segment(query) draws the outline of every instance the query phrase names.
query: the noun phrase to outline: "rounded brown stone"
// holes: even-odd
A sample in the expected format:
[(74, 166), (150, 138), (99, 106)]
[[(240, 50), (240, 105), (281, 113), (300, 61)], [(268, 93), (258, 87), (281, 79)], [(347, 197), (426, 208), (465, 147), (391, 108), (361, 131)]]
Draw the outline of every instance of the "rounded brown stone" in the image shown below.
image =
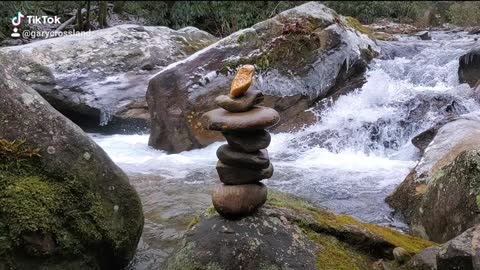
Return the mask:
[(237, 98), (233, 98), (229, 95), (221, 95), (216, 98), (215, 101), (217, 105), (230, 112), (244, 112), (249, 110), (255, 105), (260, 103), (264, 100), (264, 96), (260, 91), (256, 90), (252, 90), (247, 92), (244, 96)]
[(237, 151), (231, 147), (227, 143), (218, 148), (216, 152), (217, 156), (221, 162), (227, 165), (238, 167), (256, 169), (264, 169), (269, 167), (270, 160), (269, 162), (268, 150), (264, 149), (254, 152), (246, 153), (248, 152)]
[(245, 168), (227, 165), (220, 161), (218, 161), (216, 167), (217, 172), (219, 176), (221, 182), (228, 185), (241, 185), (246, 184), (255, 183), (264, 179), (270, 178), (273, 174), (274, 169), (272, 163), (269, 162), (269, 166), (264, 169), (257, 169)]
[(237, 73), (232, 82), (230, 93), (231, 96), (235, 98), (243, 96), (250, 86), (252, 82), (255, 69), (253, 65), (245, 65), (241, 67), (240, 68)]
[(228, 143), (233, 149), (246, 152), (255, 152), (261, 149), (264, 149), (268, 147), (271, 141), (271, 136), (267, 131), (263, 130), (256, 130), (252, 131), (248, 131), (238, 132), (240, 131), (232, 132), (221, 132), (226, 139)]
[(267, 187), (261, 183), (257, 183), (255, 184), (237, 185), (233, 186), (220, 184), (215, 187), (212, 194), (212, 202), (217, 212), (221, 215), (227, 218), (236, 218), (249, 215), (253, 213), (266, 202), (267, 196)]
[(254, 106), (252, 109), (246, 112), (232, 113), (222, 108), (212, 110), (202, 115), (201, 120), (202, 125), (206, 130), (225, 131), (243, 131), (263, 129), (273, 126), (278, 123), (280, 118), (278, 112), (271, 108), (260, 106)]

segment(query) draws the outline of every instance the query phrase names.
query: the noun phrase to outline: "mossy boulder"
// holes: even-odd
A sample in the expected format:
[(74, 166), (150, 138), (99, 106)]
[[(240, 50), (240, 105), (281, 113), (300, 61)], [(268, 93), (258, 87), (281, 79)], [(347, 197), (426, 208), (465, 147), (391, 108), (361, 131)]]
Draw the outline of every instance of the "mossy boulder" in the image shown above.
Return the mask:
[(406, 235), (391, 229), (361, 222), (349, 216), (336, 214), (313, 206), (307, 202), (289, 195), (273, 191), (269, 193), (267, 202), (258, 213), (240, 220), (227, 220), (210, 210), (199, 219), (194, 219), (180, 249), (169, 261), (167, 269), (173, 270), (182, 269), (210, 269), (220, 270), (243, 269), (310, 269), (335, 270), (374, 269), (379, 264), (385, 264), (394, 269), (400, 265), (394, 261), (393, 249), (400, 246), (413, 256), (428, 246), (436, 245), (431, 242)]
[(144, 222), (141, 202), (136, 192), (129, 183), (126, 175), (114, 164), (103, 150), (98, 146), (77, 126), (54, 109), (35, 91), (10, 74), (4, 66), (0, 67), (0, 269), (48, 269), (120, 269), (126, 266), (133, 257), (142, 231)]
[(149, 143), (152, 147), (172, 152), (178, 152), (205, 146), (222, 138), (218, 132), (206, 131), (198, 119), (205, 112), (215, 108), (214, 98), (229, 93), (233, 77), (240, 66), (247, 64), (255, 65), (256, 70), (251, 89), (261, 90), (265, 96), (265, 105), (279, 111), (282, 120), (272, 131), (287, 131), (294, 130), (315, 122), (316, 117), (309, 109), (318, 101), (339, 91), (348, 91), (355, 81), (355, 88), (361, 84), (363, 74), (369, 61), (377, 54), (378, 49), (375, 43), (369, 36), (358, 31), (342, 16), (318, 2), (308, 2), (246, 29), (240, 30), (179, 62), (172, 64), (154, 76), (150, 81), (147, 93), (147, 100), (152, 121), (152, 128)]
[(161, 26), (120, 25), (94, 31), (82, 36), (75, 35), (43, 40), (24, 45), (0, 48), (0, 64), (14, 67), (12, 73), (39, 93), (56, 109), (83, 128), (95, 131), (118, 133), (137, 133), (149, 129), (149, 121), (150, 117), (145, 99), (145, 94), (149, 78), (167, 65), (180, 60), (209, 45), (218, 40), (212, 35), (193, 27), (176, 30)]
[(387, 199), (388, 203), (405, 216), (411, 228), (413, 234), (428, 239), (438, 242), (444, 242), (451, 239), (479, 222), (480, 199), (480, 116), (477, 112), (462, 116), (440, 127), (427, 147), (422, 158), (414, 169)]

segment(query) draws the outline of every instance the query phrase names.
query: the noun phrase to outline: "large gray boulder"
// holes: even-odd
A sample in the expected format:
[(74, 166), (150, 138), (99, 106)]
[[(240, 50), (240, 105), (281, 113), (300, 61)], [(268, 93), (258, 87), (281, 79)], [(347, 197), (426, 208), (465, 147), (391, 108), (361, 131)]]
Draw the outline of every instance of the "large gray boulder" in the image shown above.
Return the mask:
[(387, 199), (390, 205), (405, 216), (414, 234), (438, 242), (444, 242), (456, 236), (480, 221), (478, 214), (480, 210), (480, 115), (477, 111), (460, 117), (440, 127), (426, 149), (422, 158), (414, 169), (392, 194)]
[[(395, 269), (399, 262), (395, 262), (394, 249), (402, 249), (404, 253), (412, 256), (435, 243), (417, 238), (383, 227), (363, 223), (345, 215), (337, 215), (296, 198), (275, 191), (269, 193), (267, 203), (254, 215), (238, 220), (227, 220), (218, 215), (212, 207), (205, 215), (192, 221), (190, 230), (186, 234), (182, 247), (169, 261), (167, 269), (171, 270), (190, 269), (205, 270), (276, 269), (356, 269), (360, 270), (383, 269)], [(385, 265), (390, 268), (376, 268), (377, 265)]]
[(229, 91), (230, 85), (238, 67), (245, 64), (253, 64), (256, 68), (256, 74), (251, 88), (260, 90), (266, 95), (265, 106), (272, 107), (280, 113), (282, 121), (276, 126), (274, 131), (288, 131), (316, 121), (315, 115), (307, 110), (317, 101), (337, 91), (347, 84), (350, 78), (363, 74), (367, 64), (376, 53), (376, 45), (369, 37), (354, 30), (353, 20), (348, 20), (318, 2), (310, 2), (286, 11), (270, 19), (259, 23), (249, 28), (238, 31), (185, 59), (169, 66), (154, 76), (150, 81), (147, 94), (147, 100), (152, 120), (152, 128), (149, 144), (154, 147), (172, 152), (178, 152), (204, 146), (221, 139), (221, 135), (204, 129), (199, 121), (201, 115), (215, 107), (214, 98)]
[(11, 75), (11, 71), (0, 65), (0, 269), (16, 269), (20, 270), (41, 269), (120, 269), (126, 266), (133, 257), (143, 228), (144, 219), (140, 200), (136, 192), (130, 184), (126, 175), (115, 165), (104, 151), (97, 145), (77, 126), (57, 111), (33, 89)]
[[(11, 67), (14, 74), (38, 92), (54, 107), (73, 121), (85, 128), (116, 132), (135, 132), (149, 128), (149, 116), (145, 96), (149, 78), (167, 65), (182, 59), (217, 40), (214, 36), (193, 27), (189, 27), (176, 31), (166, 27), (129, 25), (121, 25), (110, 28), (89, 32), (83, 36), (69, 36), (44, 40), (20, 46), (0, 48), (0, 63)], [(99, 129), (99, 125), (105, 126)]]

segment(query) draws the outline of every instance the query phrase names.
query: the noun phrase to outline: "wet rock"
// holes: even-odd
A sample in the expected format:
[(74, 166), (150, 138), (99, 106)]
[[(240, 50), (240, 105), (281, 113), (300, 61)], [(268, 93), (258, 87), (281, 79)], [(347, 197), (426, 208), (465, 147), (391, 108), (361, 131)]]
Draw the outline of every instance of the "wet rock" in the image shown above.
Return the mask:
[(221, 95), (216, 98), (215, 101), (217, 105), (230, 112), (243, 112), (247, 111), (253, 107), (253, 106), (262, 102), (264, 98), (263, 94), (260, 91), (252, 90), (246, 93), (245, 95), (238, 98), (233, 98), (228, 95)]
[(425, 249), (416, 255), (404, 265), (399, 269), (404, 270), (437, 270), (437, 265), (436, 258), (437, 260), (437, 255), (441, 247), (433, 246)]
[(455, 117), (451, 116), (450, 116), (436, 123), (430, 128), (414, 137), (411, 141), (413, 145), (419, 149), (422, 155), (427, 147), (432, 142), (438, 131), (438, 130), (446, 124), (455, 120)]
[(220, 184), (215, 187), (212, 194), (212, 202), (217, 212), (221, 214), (222, 216), (230, 218), (237, 218), (249, 215), (255, 212), (258, 208), (264, 204), (267, 198), (267, 187), (261, 183), (254, 183), (256, 184), (232, 185), (226, 185)]
[(268, 107), (256, 106), (247, 112), (233, 113), (229, 112), (221, 108), (212, 110), (204, 114), (201, 118), (202, 125), (205, 129), (217, 131), (245, 131), (263, 129), (271, 127), (278, 123), (280, 117), (277, 111)]
[(466, 54), (461, 56), (459, 59), (459, 65), (458, 74), (460, 83), (468, 83), (472, 87), (474, 87), (476, 83), (480, 78), (480, 48), (475, 48), (477, 49), (473, 49)]
[(395, 261), (399, 263), (400, 264), (402, 264), (410, 260), (411, 256), (405, 249), (400, 247), (395, 247), (397, 248), (393, 249), (393, 254)]
[(475, 35), (480, 34), (480, 27), (477, 27), (473, 28), (470, 30), (468, 32), (469, 35)]
[(232, 82), (232, 85), (230, 91), (230, 95), (234, 98), (238, 98), (244, 95), (252, 83), (253, 77), (253, 76), (255, 69), (253, 65), (243, 65), (238, 71), (235, 77)]
[(139, 100), (144, 101), (149, 78), (169, 64), (180, 60), (213, 43), (217, 40), (214, 36), (193, 27), (176, 30), (155, 26), (121, 25), (90, 32), (87, 36), (68, 36), (45, 40), (19, 46), (0, 48), (0, 64), (11, 66), (13, 74), (38, 92), (56, 109), (83, 128), (91, 130), (112, 133), (132, 133), (148, 130), (150, 126), (150, 116), (146, 105), (140, 110), (135, 106)]
[(480, 102), (480, 79), (479, 79), (476, 84), (474, 88), (474, 98), (479, 104)]
[(268, 168), (270, 163), (267, 149), (258, 150), (260, 151), (252, 152), (248, 153), (235, 151), (234, 149), (227, 144), (225, 144), (218, 148), (216, 153), (219, 160), (223, 163), (227, 165), (244, 168), (259, 169), (263, 169)]
[(120, 269), (127, 266), (134, 256), (142, 232), (144, 219), (141, 202), (136, 192), (123, 172), (94, 141), (77, 126), (58, 112), (33, 89), (11, 75), (15, 66), (0, 67), (0, 255), (0, 269), (4, 262), (8, 262), (4, 269), (28, 270), (33, 269)]
[(258, 182), (261, 180), (270, 178), (273, 174), (274, 169), (272, 164), (270, 162), (267, 168), (263, 169), (254, 169), (232, 166), (224, 164), (220, 161), (218, 161), (216, 167), (220, 179), (224, 184), (231, 185), (240, 185)]
[(221, 132), (226, 139), (228, 143), (232, 148), (240, 151), (249, 152), (255, 152), (261, 149), (264, 149), (268, 147), (271, 141), (271, 136), (267, 131), (263, 130), (258, 130), (254, 131), (230, 132)]
[(210, 210), (196, 222), (186, 234), (181, 249), (170, 259), (167, 269), (171, 270), (190, 269), (228, 269), (232, 270), (249, 269), (303, 269), (307, 270), (322, 269), (349, 269), (372, 270), (372, 262), (380, 259), (390, 265), (394, 258), (392, 252), (397, 247), (403, 248), (410, 254), (414, 255), (434, 243), (406, 235), (394, 230), (360, 222), (351, 217), (344, 215), (338, 215), (323, 209), (315, 207), (307, 202), (273, 191), (268, 194), (267, 203), (254, 214), (234, 221), (225, 219)]
[(476, 113), (472, 113), (460, 117), (454, 121), (448, 123), (439, 129), (433, 140), (426, 149), (422, 158), (414, 169), (387, 200), (391, 206), (402, 213), (406, 218), (414, 234), (429, 239), (440, 242), (444, 242), (456, 236), (472, 226), (479, 221), (478, 210), (478, 197), (480, 193), (480, 170), (480, 154), (478, 148), (480, 144), (480, 116)]
[[(147, 93), (147, 99), (152, 120), (152, 127), (149, 144), (155, 148), (173, 152), (179, 152), (204, 146), (223, 139), (219, 134), (206, 130), (197, 124), (201, 115), (216, 107), (211, 101), (230, 90), (232, 80), (240, 66), (247, 64), (255, 65), (256, 71), (250, 90), (261, 90), (265, 96), (264, 104), (278, 111), (282, 120), (272, 131), (289, 131), (301, 128), (306, 124), (314, 123), (316, 117), (309, 109), (318, 101), (336, 92), (339, 85), (346, 83), (352, 78), (364, 74), (367, 65), (379, 50), (375, 43), (365, 35), (348, 26), (346, 19), (318, 2), (309, 2), (284, 12), (272, 18), (232, 34), (196, 54), (189, 57), (178, 64), (172, 65), (155, 75), (150, 81)], [(328, 35), (321, 36), (332, 40), (319, 40), (318, 35), (322, 30), (329, 31)]]
[(451, 270), (455, 269), (468, 270), (475, 270), (480, 268), (480, 227), (477, 225), (444, 244), (437, 254), (437, 270)]
[(421, 40), (430, 40), (432, 39), (429, 32), (427, 31), (422, 31), (415, 34), (415, 36), (416, 36)]

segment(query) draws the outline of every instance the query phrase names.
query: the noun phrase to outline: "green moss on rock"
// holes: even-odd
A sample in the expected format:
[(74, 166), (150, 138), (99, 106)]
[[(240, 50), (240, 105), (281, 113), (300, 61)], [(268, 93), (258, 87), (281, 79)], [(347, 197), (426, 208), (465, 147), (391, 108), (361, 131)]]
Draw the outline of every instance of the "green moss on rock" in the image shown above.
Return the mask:
[[(268, 195), (267, 205), (294, 210), (297, 224), (305, 230), (310, 235), (318, 235), (323, 234), (341, 238), (342, 236), (348, 235), (344, 241), (355, 246), (356, 237), (358, 237), (359, 242), (364, 241), (365, 236), (371, 238), (371, 246), (377, 245), (391, 248), (398, 247), (402, 247), (411, 254), (415, 254), (428, 247), (436, 244), (423, 239), (413, 237), (388, 228), (361, 222), (347, 215), (340, 215), (315, 207), (309, 203), (297, 198), (292, 197), (286, 194), (271, 191)], [(370, 247), (364, 247), (365, 251)]]
[(126, 236), (122, 228), (115, 228), (117, 216), (111, 203), (104, 200), (90, 185), (91, 179), (85, 180), (73, 177), (66, 177), (50, 174), (37, 167), (40, 149), (29, 148), (24, 141), (8, 141), (0, 138), (0, 240), (0, 258), (11, 261), (19, 249), (31, 256), (61, 255), (67, 257), (83, 257), (85, 261), (91, 260), (96, 256), (95, 251), (90, 248), (100, 243), (114, 247), (119, 246)]
[(314, 234), (310, 237), (322, 246), (322, 248), (318, 255), (317, 259), (316, 264), (317, 269), (326, 270), (364, 270), (371, 269), (370, 264), (372, 260), (365, 255), (361, 254), (354, 250), (344, 243), (338, 240), (334, 237), (325, 235)]
[(367, 27), (362, 25), (356, 18), (351, 17), (347, 16), (346, 18), (345, 16), (345, 25), (363, 34), (367, 35), (372, 39), (388, 41), (395, 40), (395, 37), (389, 34), (373, 31)]

